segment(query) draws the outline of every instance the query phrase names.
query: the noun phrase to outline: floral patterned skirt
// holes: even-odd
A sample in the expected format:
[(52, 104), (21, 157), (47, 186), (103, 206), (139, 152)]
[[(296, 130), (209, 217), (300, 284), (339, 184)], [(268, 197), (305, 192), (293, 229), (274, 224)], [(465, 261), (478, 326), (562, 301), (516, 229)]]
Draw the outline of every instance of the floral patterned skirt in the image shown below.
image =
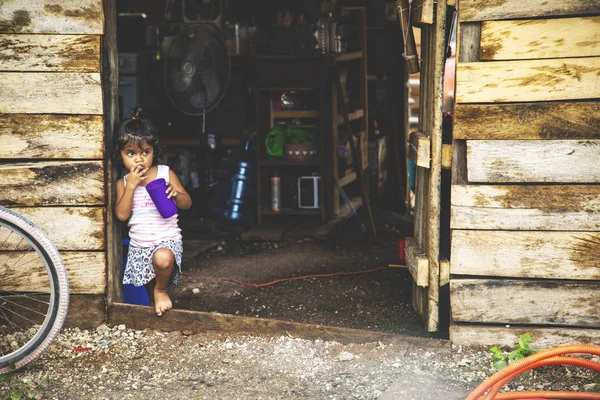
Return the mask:
[(162, 248), (166, 248), (171, 250), (175, 257), (175, 266), (169, 284), (175, 285), (179, 282), (181, 275), (181, 265), (183, 250), (183, 245), (181, 240), (166, 240), (149, 247), (129, 247), (126, 266), (123, 279), (123, 284), (132, 284), (135, 286), (143, 286), (155, 278), (154, 268), (152, 262), (152, 258), (155, 251)]

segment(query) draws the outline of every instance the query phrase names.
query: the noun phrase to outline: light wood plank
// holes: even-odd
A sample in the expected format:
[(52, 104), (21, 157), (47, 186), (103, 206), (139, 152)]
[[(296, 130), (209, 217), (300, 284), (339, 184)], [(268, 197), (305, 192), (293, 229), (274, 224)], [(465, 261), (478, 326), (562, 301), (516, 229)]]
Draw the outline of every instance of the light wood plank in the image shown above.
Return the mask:
[(80, 35), (35, 35), (13, 34), (0, 34), (0, 71), (35, 71), (82, 72), (100, 72), (100, 36)]
[(575, 232), (525, 231), (520, 232), (510, 231), (499, 231), (453, 230), (451, 244), (452, 274), (523, 278), (567, 279), (572, 280), (600, 280), (600, 233)]
[(447, 285), (450, 281), (450, 275), (451, 271), (450, 262), (448, 259), (444, 258), (443, 257), (440, 261), (440, 287), (443, 286)]
[(41, 73), (3, 72), (0, 76), (2, 83), (0, 87), (0, 113), (44, 113), (67, 114), (103, 114), (101, 79), (99, 73)]
[(411, 6), (411, 25), (415, 26), (420, 27), (433, 24), (434, 20), (434, 0), (413, 0)]
[(451, 196), (451, 228), (456, 229), (550, 230), (579, 231), (589, 231), (600, 230), (600, 186), (590, 185), (453, 185)]
[(415, 162), (417, 166), (426, 168), (430, 168), (431, 158), (431, 143), (428, 137), (426, 137), (423, 133), (417, 132), (411, 132), (409, 139), (409, 157)]
[(406, 238), (405, 247), (405, 256), (407, 265), (410, 273), (417, 285), (421, 287), (427, 287), (429, 284), (429, 261), (426, 254), (419, 248), (414, 238)]
[(104, 170), (102, 161), (52, 161), (48, 162), (22, 163), (16, 164), (0, 164), (0, 205), (9, 206), (13, 205), (27, 206), (50, 205), (104, 205)]
[(442, 144), (442, 148), (441, 150), (442, 152), (441, 157), (442, 155), (441, 164), (443, 169), (451, 169), (452, 167), (452, 160), (453, 150), (452, 145), (448, 144)]
[(48, 33), (71, 34), (102, 34), (104, 27), (104, 18), (101, 0), (63, 0), (53, 3), (43, 0), (4, 0), (0, 9), (0, 33)]
[(467, 163), (468, 181), (473, 182), (558, 182), (589, 183), (600, 182), (600, 165), (597, 161), (597, 157), (600, 152), (600, 140), (581, 140), (577, 141), (563, 140), (550, 141), (528, 140), (513, 141), (475, 140), (468, 140), (467, 145)]
[(600, 341), (600, 329), (570, 328), (562, 328), (531, 326), (501, 326), (458, 324), (454, 324), (450, 326), (450, 339), (453, 345), (462, 346), (482, 346), (489, 347), (497, 345), (507, 346), (512, 349), (518, 341), (519, 336), (529, 332), (533, 338), (532, 349), (537, 350), (544, 350), (559, 346), (575, 344), (592, 344), (597, 345)]
[(463, 103), (522, 102), (560, 100), (592, 99), (600, 97), (600, 57), (588, 57), (586, 58), (573, 58), (538, 60), (498, 61), (492, 63), (488, 62), (458, 63), (456, 74), (456, 102)]
[[(23, 215), (41, 228), (60, 251), (100, 250), (104, 250), (105, 223), (104, 225), (105, 213), (104, 208), (98, 207), (43, 207), (39, 208), (19, 207), (10, 208)], [(7, 239), (8, 235), (7, 229), (0, 229), (0, 243), (4, 243), (1, 249), (8, 250), (15, 249), (15, 242)]]
[(104, 128), (102, 116), (78, 115), (77, 116), (44, 114), (37, 115), (33, 114), (0, 114), (0, 158), (6, 159), (17, 158), (87, 159), (102, 159), (104, 155)]
[(528, 139), (600, 139), (600, 101), (592, 102), (549, 102), (537, 103), (493, 104), (457, 104), (455, 108), (455, 115), (453, 129), (453, 139), (523, 140)]
[(450, 283), (450, 290), (452, 317), (453, 321), (462, 322), (494, 323), (503, 324), (525, 324), (562, 325), (577, 327), (589, 327), (600, 328), (600, 302), (597, 301), (600, 296), (600, 282), (545, 281), (496, 279), (453, 279)]
[[(36, 292), (49, 292), (48, 276), (41, 258), (34, 252), (11, 251), (11, 252), (0, 251), (0, 270), (2, 274), (2, 280), (0, 284), (1, 290)], [(65, 251), (60, 254), (68, 273), (70, 294), (103, 294), (106, 286), (106, 260), (104, 252), (73, 252)]]
[(529, 0), (525, 1), (521, 0), (460, 0), (459, 7), (460, 7), (459, 20), (462, 22), (468, 21), (499, 20), (536, 17), (547, 17), (578, 15), (592, 15), (597, 14), (600, 7), (600, 0)]
[(502, 21), (487, 21), (482, 23), (481, 48), (480, 60), (544, 59), (549, 58), (600, 56), (600, 15), (592, 17), (561, 18), (526, 20)]

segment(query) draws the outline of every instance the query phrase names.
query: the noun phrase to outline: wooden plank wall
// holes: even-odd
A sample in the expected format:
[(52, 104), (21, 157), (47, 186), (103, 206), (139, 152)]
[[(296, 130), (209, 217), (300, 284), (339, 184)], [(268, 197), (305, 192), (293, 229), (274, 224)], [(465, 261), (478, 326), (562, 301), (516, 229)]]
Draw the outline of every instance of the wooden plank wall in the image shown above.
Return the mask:
[(42, 228), (59, 248), (68, 270), (73, 303), (79, 306), (70, 308), (70, 324), (84, 326), (105, 320), (105, 299), (107, 283), (106, 224), (106, 170), (101, 69), (101, 41), (104, 30), (103, 4), (101, 0), (64, 0), (54, 5), (41, 0), (4, 0), (0, 7), (0, 204), (20, 212)]
[(500, 2), (489, 0), (459, 0), (459, 55), (457, 64), (451, 223), (452, 230), (451, 261), (451, 339), (455, 344), (513, 345), (520, 334), (531, 331), (537, 347), (549, 347), (569, 343), (597, 343), (600, 333), (600, 197), (598, 157), (600, 147), (600, 0), (507, 0)]

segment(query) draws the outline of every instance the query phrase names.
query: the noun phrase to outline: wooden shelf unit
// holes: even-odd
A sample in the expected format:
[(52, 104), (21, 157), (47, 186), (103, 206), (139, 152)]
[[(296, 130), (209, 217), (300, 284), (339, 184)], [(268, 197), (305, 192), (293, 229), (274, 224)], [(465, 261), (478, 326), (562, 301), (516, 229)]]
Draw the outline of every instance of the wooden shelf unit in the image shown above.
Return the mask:
[[(340, 201), (339, 191), (334, 181), (334, 175), (343, 187), (355, 182), (357, 178), (356, 172), (343, 173), (338, 166), (338, 129), (343, 128), (344, 118), (338, 111), (340, 107), (334, 80), (339, 69), (352, 65), (354, 74), (358, 74), (357, 84), (359, 89), (353, 101), (357, 106), (349, 116), (350, 121), (357, 126), (355, 132), (360, 132), (360, 137), (354, 140), (361, 154), (361, 165), (365, 179), (368, 175), (366, 171), (368, 164), (368, 101), (366, 51), (366, 21), (364, 8), (352, 8), (352, 12), (358, 12), (362, 33), (360, 46), (361, 50), (352, 51), (347, 53), (309, 56), (258, 56), (255, 60), (256, 66), (257, 144), (257, 222), (261, 225), (264, 216), (320, 216), (322, 225), (340, 214)], [(278, 213), (270, 209), (271, 190), (270, 185), (270, 178), (277, 169), (281, 177), (282, 171), (296, 171), (306, 168), (307, 176), (311, 171), (321, 176), (320, 209), (307, 209), (293, 208), (288, 204), (282, 204), (282, 209)], [(315, 135), (315, 144), (318, 148), (318, 158), (305, 162), (296, 162), (284, 159), (268, 159), (264, 143), (266, 135), (279, 121), (285, 119), (311, 119), (288, 126), (311, 130)], [(272, 110), (272, 93), (290, 90), (316, 90), (319, 101), (317, 109), (303, 110)]]

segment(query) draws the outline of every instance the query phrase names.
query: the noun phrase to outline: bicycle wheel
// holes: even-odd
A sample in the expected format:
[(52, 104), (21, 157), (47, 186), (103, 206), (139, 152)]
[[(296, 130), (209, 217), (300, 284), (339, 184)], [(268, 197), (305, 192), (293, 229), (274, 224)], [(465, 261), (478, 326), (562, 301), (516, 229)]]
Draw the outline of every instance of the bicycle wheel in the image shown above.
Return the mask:
[(40, 355), (51, 343), (62, 327), (68, 310), (69, 290), (66, 269), (57, 249), (44, 232), (27, 219), (15, 212), (0, 206), (0, 374), (22, 367)]

